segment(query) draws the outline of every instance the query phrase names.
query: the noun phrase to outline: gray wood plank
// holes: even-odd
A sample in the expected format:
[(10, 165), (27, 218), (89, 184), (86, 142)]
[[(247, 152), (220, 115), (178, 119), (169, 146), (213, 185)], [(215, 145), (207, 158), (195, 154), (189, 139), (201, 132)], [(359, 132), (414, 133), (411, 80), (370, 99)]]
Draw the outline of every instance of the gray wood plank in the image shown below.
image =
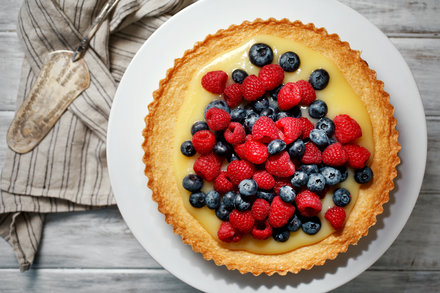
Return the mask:
[(0, 15), (0, 32), (7, 31), (15, 31), (16, 29), (16, 23), (18, 16), (20, 6), (22, 1), (20, 0), (2, 0), (1, 4)]

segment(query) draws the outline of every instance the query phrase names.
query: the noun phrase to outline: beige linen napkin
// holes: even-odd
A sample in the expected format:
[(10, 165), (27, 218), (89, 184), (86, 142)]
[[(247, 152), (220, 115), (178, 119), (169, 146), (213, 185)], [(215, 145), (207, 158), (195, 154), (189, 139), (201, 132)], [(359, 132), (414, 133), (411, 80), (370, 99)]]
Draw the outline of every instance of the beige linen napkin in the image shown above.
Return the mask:
[[(90, 70), (91, 86), (74, 101), (42, 142), (30, 153), (20, 155), (9, 150), (1, 173), (0, 214), (0, 233), (12, 246), (19, 262), (21, 271), (29, 269), (32, 264), (40, 242), (46, 213), (77, 211), (115, 204), (110, 185), (107, 171), (105, 143), (108, 117), (117, 84), (131, 59), (142, 44), (153, 32), (173, 14), (190, 4), (194, 0), (121, 0), (111, 15), (101, 27), (93, 39), (87, 52), (84, 57)], [(21, 8), (18, 21), (18, 31), (25, 53), (17, 102), (18, 107), (29, 91), (48, 53), (60, 49), (73, 50), (78, 44), (82, 35), (87, 29), (104, 4), (105, 0), (92, 1), (88, 0), (25, 0)]]

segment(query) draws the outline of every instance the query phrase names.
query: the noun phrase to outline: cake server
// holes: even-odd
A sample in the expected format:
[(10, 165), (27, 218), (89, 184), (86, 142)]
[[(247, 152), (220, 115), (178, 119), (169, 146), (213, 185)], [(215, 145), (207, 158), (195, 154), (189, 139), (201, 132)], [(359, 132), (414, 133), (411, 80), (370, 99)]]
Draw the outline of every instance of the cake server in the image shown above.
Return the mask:
[(49, 53), (47, 62), (43, 66), (32, 88), (20, 107), (17, 111), (13, 120), (8, 130), (7, 139), (8, 146), (14, 151), (18, 153), (27, 153), (40, 143), (71, 103), (76, 98), (85, 90), (89, 87), (90, 81), (89, 71), (86, 63), (82, 57), (87, 48), (90, 41), (109, 14), (120, 0), (109, 0), (105, 5), (86, 32), (75, 51), (59, 50)]

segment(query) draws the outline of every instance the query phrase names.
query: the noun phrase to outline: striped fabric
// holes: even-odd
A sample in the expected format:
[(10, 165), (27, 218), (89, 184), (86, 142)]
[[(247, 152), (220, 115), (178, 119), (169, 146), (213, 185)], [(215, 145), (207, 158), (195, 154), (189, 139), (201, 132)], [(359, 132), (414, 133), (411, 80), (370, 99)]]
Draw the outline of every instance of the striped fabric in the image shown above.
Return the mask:
[[(25, 154), (19, 154), (9, 151), (1, 174), (0, 215), (0, 233), (12, 246), (17, 256), (21, 271), (29, 269), (33, 261), (40, 242), (46, 213), (78, 211), (115, 204), (109, 181), (106, 161), (105, 144), (108, 117), (117, 84), (131, 59), (142, 44), (153, 32), (173, 14), (190, 4), (194, 0), (121, 0), (110, 17), (106, 20), (90, 43), (90, 48), (84, 56), (90, 71), (91, 79), (90, 87), (79, 96), (69, 107), (50, 132), (34, 150)], [(48, 53), (61, 49), (73, 50), (104, 4), (106, 0), (25, 0), (20, 11), (17, 27), (25, 53), (17, 102), (18, 107), (30, 90)]]

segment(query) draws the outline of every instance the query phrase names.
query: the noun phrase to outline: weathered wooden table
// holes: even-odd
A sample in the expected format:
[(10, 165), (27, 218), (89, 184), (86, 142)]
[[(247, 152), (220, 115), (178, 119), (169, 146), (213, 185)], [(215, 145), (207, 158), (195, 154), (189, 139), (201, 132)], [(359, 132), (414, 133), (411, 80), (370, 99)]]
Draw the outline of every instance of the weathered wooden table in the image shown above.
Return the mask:
[[(428, 161), (421, 193), (411, 217), (400, 235), (388, 251), (367, 271), (334, 292), (440, 292), (440, 182), (438, 174), (440, 170), (440, 2), (436, 0), (374, 0), (370, 1), (352, 0), (341, 1), (358, 11), (385, 32), (409, 64), (421, 93), (427, 119), (428, 133)], [(196, 291), (166, 271), (148, 255), (135, 239), (122, 219), (117, 207), (81, 213), (48, 215), (40, 251), (31, 270), (20, 274), (14, 253), (5, 241), (0, 240), (0, 292), (21, 292), (27, 290), (35, 292), (55, 292), (78, 291), (83, 292), (168, 291), (191, 292)], [(21, 0), (2, 0), (0, 11), (0, 165), (4, 160), (6, 146), (5, 135), (13, 116), (23, 54), (16, 33), (16, 20)]]

